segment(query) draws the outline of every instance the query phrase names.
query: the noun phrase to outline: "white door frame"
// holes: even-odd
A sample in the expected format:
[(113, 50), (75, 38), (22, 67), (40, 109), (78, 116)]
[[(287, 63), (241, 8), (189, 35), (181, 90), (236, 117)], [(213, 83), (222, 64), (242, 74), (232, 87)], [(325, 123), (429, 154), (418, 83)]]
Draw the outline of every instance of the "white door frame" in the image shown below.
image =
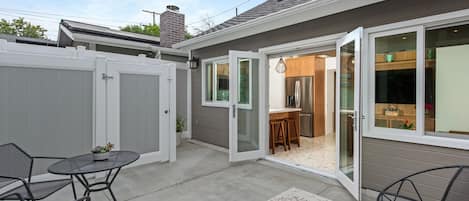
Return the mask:
[[(361, 73), (360, 69), (361, 65), (361, 44), (363, 37), (363, 28), (359, 27), (345, 36), (341, 39), (337, 41), (336, 56), (337, 60), (336, 77), (336, 141), (336, 172), (337, 178), (342, 185), (358, 200), (360, 196), (360, 159), (361, 161), (360, 152), (360, 139), (361, 137), (360, 132), (361, 128), (360, 123), (361, 110), (360, 109)], [(354, 157), (353, 166), (353, 181), (340, 171), (340, 114), (341, 116), (340, 107), (340, 77), (341, 65), (340, 48), (344, 45), (351, 43), (351, 42), (355, 42), (354, 51), (355, 60), (354, 67), (354, 93), (353, 128), (354, 135), (353, 142), (353, 153)]]
[[(230, 91), (229, 126), (229, 161), (232, 162), (257, 159), (265, 157), (266, 151), (265, 153), (267, 143), (264, 135), (267, 123), (266, 118), (266, 93), (265, 86), (266, 58), (265, 54), (259, 53), (229, 50), (230, 80), (229, 78)], [(258, 150), (243, 152), (238, 152), (238, 110), (240, 107), (238, 103), (238, 58), (242, 58), (259, 59), (259, 75), (258, 80), (259, 84), (258, 89), (259, 97), (258, 101), (259, 107), (259, 130), (258, 134), (259, 138), (259, 146)], [(243, 109), (249, 109), (248, 107)]]
[(175, 109), (172, 109), (172, 105), (175, 105), (175, 101), (171, 102), (171, 97), (175, 90), (170, 90), (171, 84), (171, 74), (168, 65), (160, 64), (157, 66), (148, 65), (148, 64), (143, 65), (126, 63), (121, 61), (117, 62), (109, 61), (107, 64), (107, 75), (113, 77), (107, 81), (107, 118), (108, 125), (107, 130), (107, 135), (109, 142), (115, 143), (115, 149), (120, 150), (120, 74), (145, 75), (159, 76), (159, 129), (159, 151), (155, 152), (142, 154), (140, 158), (136, 163), (132, 164), (134, 166), (154, 162), (169, 161), (172, 150), (171, 149), (176, 145), (172, 141), (171, 136), (174, 136), (172, 126), (172, 117), (175, 116)]

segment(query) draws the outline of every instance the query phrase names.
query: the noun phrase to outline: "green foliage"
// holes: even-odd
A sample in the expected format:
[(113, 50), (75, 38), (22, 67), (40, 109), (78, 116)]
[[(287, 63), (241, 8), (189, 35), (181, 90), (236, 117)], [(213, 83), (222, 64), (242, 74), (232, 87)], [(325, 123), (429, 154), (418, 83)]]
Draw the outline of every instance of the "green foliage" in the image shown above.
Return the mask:
[(39, 25), (34, 25), (20, 17), (21, 18), (15, 19), (14, 19), (10, 22), (4, 19), (1, 19), (0, 24), (0, 33), (13, 35), (25, 37), (38, 38), (45, 39), (47, 38), (45, 34), (47, 30)]
[(189, 39), (193, 38), (193, 35), (192, 35), (188, 32), (186, 30), (185, 34), (185, 38), (186, 40)]
[(120, 30), (123, 31), (141, 34), (153, 36), (160, 36), (160, 27), (157, 25), (150, 25), (152, 24), (146, 25), (139, 25), (135, 24), (133, 25), (128, 25), (124, 27), (121, 27)]
[(185, 120), (181, 117), (178, 116), (176, 120), (176, 132), (182, 132), (185, 128)]
[(104, 146), (97, 146), (90, 152), (95, 153), (105, 153), (109, 152), (114, 148), (114, 144), (108, 143)]

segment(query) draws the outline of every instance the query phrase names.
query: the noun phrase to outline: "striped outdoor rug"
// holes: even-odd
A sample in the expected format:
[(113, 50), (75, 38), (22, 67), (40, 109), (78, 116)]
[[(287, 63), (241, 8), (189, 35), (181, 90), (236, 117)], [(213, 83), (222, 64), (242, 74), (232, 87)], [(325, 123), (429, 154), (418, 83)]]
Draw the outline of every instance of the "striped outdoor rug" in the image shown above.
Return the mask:
[(310, 193), (296, 188), (292, 188), (278, 195), (273, 198), (272, 198), (267, 201), (330, 201), (330, 200), (319, 196), (315, 194)]

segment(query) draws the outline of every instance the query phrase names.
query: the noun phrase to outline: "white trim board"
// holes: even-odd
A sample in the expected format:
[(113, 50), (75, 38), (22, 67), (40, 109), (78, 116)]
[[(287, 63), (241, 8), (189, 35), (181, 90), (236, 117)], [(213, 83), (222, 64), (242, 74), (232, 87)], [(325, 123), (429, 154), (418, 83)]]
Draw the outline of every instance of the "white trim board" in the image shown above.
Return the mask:
[(303, 22), (353, 9), (380, 2), (383, 0), (362, 0), (358, 1), (342, 0), (315, 0), (302, 4), (264, 16), (236, 25), (224, 29), (191, 39), (173, 45), (174, 48), (189, 49), (197, 49), (225, 42), (276, 29)]
[(271, 46), (262, 48), (259, 49), (259, 52), (271, 56), (276, 56), (282, 54), (282, 56), (286, 56), (283, 54), (289, 54), (293, 52), (319, 52), (325, 50), (330, 50), (331, 46), (335, 50), (336, 41), (346, 35), (348, 33), (340, 33), (336, 34), (332, 34), (313, 38), (309, 39), (291, 42), (278, 45)]

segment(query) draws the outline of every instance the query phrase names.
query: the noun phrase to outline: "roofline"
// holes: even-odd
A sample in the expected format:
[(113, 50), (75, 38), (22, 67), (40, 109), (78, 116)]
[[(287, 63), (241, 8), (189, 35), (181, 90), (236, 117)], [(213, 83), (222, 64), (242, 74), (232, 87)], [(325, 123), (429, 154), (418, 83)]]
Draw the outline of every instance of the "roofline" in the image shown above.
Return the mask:
[(182, 50), (158, 46), (146, 43), (138, 42), (115, 38), (103, 36), (99, 36), (90, 34), (82, 33), (74, 33), (61, 24), (59, 30), (69, 37), (71, 40), (81, 42), (91, 42), (97, 44), (106, 45), (125, 48), (143, 50), (156, 52), (161, 51), (162, 53), (179, 56), (183, 56), (188, 57), (188, 52)]
[(4, 34), (0, 33), (0, 38), (6, 38), (13, 39), (16, 41), (20, 40), (21, 41), (34, 43), (38, 44), (49, 45), (57, 45), (58, 43), (58, 41), (54, 41), (49, 39), (35, 38), (28, 37), (22, 36), (13, 35), (9, 34)]
[[(106, 36), (133, 40), (141, 42), (156, 43), (160, 43), (160, 38), (161, 37), (148, 35), (137, 33), (122, 31), (103, 26), (86, 23), (72, 20), (62, 19), (60, 23), (58, 24), (63, 25), (67, 28), (67, 29), (73, 32), (81, 32), (91, 34), (101, 35)], [(106, 30), (107, 31), (103, 31), (83, 28), (79, 27), (75, 27), (69, 24), (69, 22), (74, 23), (101, 28)]]
[(286, 9), (264, 16), (236, 25), (217, 31), (181, 42), (173, 45), (173, 48), (184, 49), (197, 49), (210, 46), (237, 39), (265, 32), (272, 30), (307, 21), (349, 10), (360, 7), (380, 2), (385, 0), (317, 0), (297, 5), (290, 8)]

